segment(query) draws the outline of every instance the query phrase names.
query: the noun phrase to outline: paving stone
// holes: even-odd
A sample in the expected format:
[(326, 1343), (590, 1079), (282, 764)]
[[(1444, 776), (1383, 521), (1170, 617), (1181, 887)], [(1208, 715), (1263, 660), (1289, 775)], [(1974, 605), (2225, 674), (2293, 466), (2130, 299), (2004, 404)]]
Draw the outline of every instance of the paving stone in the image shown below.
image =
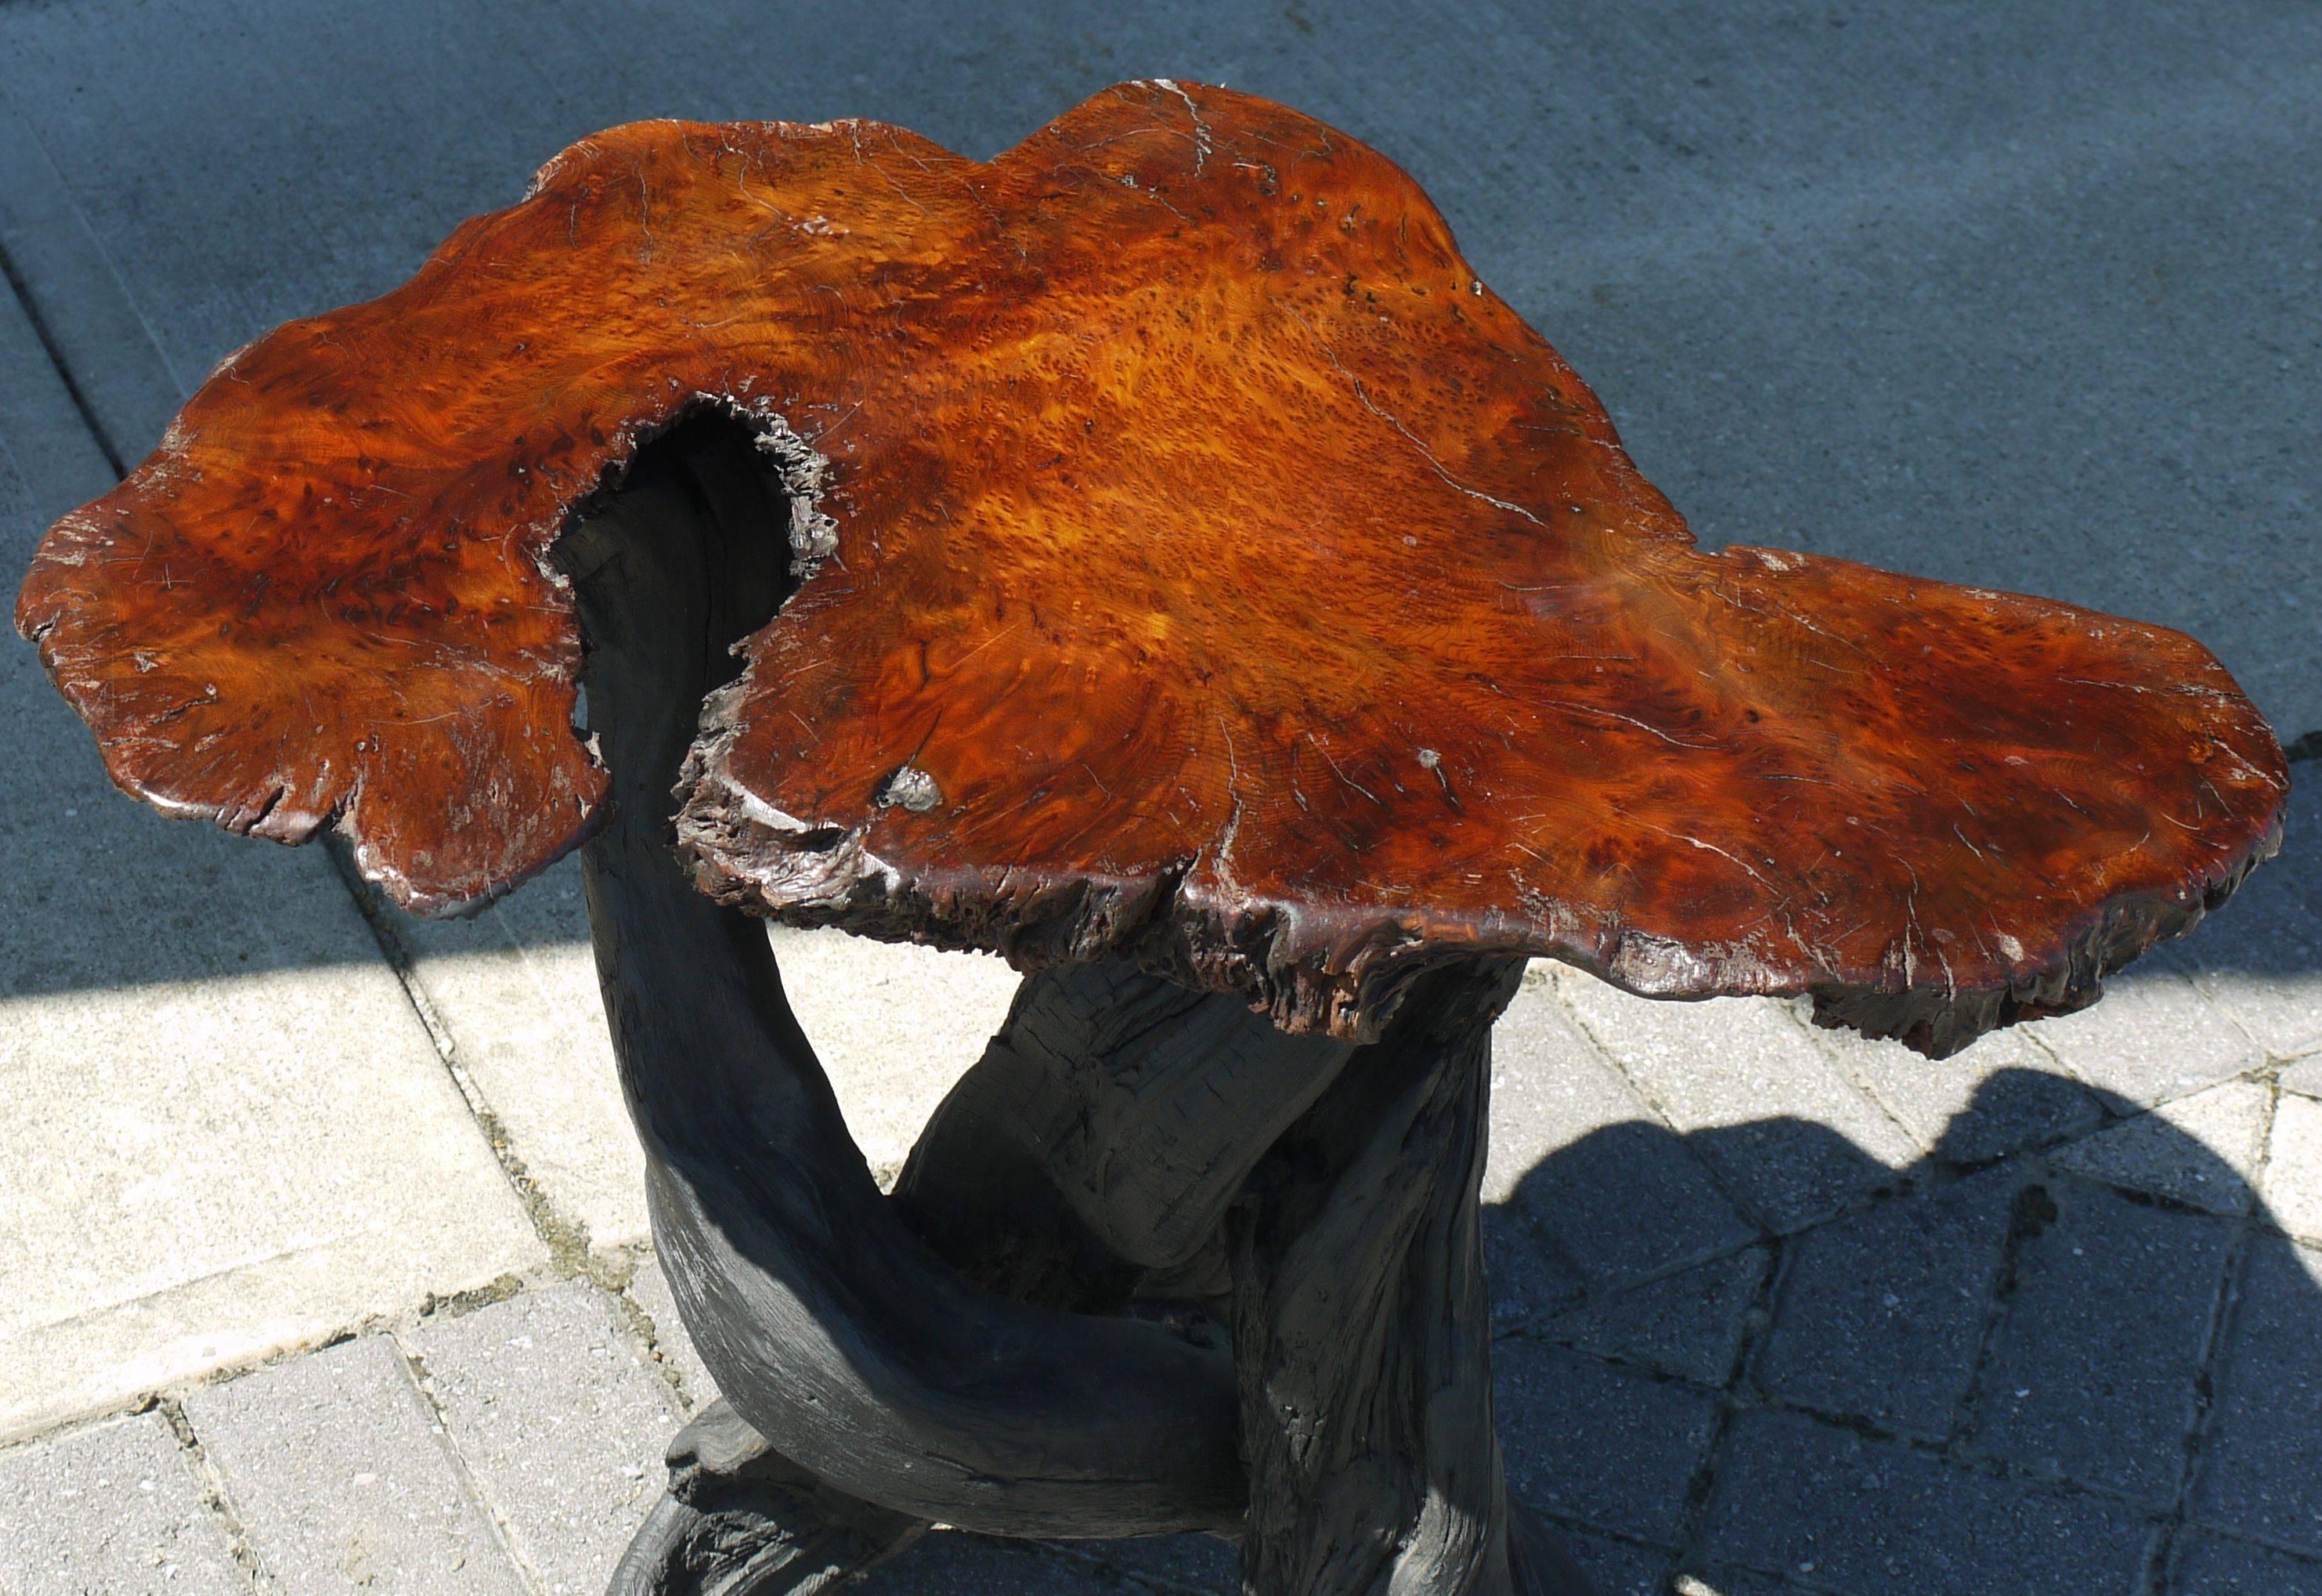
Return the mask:
[(1099, 1543), (1067, 1541), (1054, 1544), (1064, 1557), (1094, 1561), (1103, 1569), (1124, 1577), (1135, 1587), (1177, 1591), (1211, 1591), (1225, 1596), (1239, 1591), (1238, 1546), (1207, 1535), (1184, 1534)]
[[(0, 557), (13, 573), (28, 562), (39, 531), (52, 519), (110, 488), (117, 478), (42, 342), (42, 330), (34, 327), (16, 293), (0, 294)], [(0, 184), (0, 232), (6, 235), (12, 269), (19, 269), (18, 239), (38, 232), (45, 217), (24, 219), (15, 214), (28, 187), (20, 175), (40, 159), (29, 131), (5, 103), (0, 103), (0, 160), (19, 180)]]
[(2187, 1529), (2180, 1542), (2174, 1577), (2170, 1586), (2171, 1596), (2322, 1596), (2322, 1559), (2308, 1559), (2198, 1529)]
[(849, 1127), (882, 1186), (891, 1186), (928, 1116), (1004, 1022), (1022, 977), (996, 957), (870, 941), (836, 931), (802, 931), (775, 926), (772, 934), (791, 1007), (826, 1067)]
[(1558, 966), (1553, 982), (1594, 1038), (1668, 1118), (1761, 1224), (1778, 1231), (1798, 1228), (1865, 1191), (1893, 1183), (1895, 1170), (1915, 1163), (1920, 1150), (1797, 1025), (1781, 1005), (1767, 999), (1716, 999), (1697, 1003), (1663, 1003), (1635, 998), (1575, 971)]
[(2283, 1090), (2311, 1098), (2322, 1099), (2322, 1053), (2285, 1067), (2280, 1074), (2279, 1082)]
[(0, 1452), (0, 1591), (29, 1596), (247, 1596), (249, 1582), (234, 1563), (224, 1530), (204, 1505), (195, 1478), (163, 1418), (149, 1411)]
[(2322, 1556), (2322, 1251), (2259, 1233), (2252, 1240), (2239, 1300), (2233, 1310), (2214, 1377), (2215, 1392), (2198, 1465), (2192, 1511), (2200, 1522)]
[(1945, 1596), (2130, 1596), (2139, 1589), (2152, 1532), (2140, 1513), (2101, 1498), (2057, 1492), (1988, 1475), (1797, 1414), (1760, 1409), (1737, 1418), (1719, 1459), (1701, 1548), (1705, 1559), (1799, 1576), (1823, 1591)]
[(1486, 1200), (1519, 1204), (1591, 1284), (1623, 1281), (1741, 1245), (1754, 1235), (1682, 1138), (1659, 1123), (1633, 1089), (1583, 1035), (1537, 964), (1494, 1032), (1491, 1145), (1485, 1185)]
[(585, 1227), (590, 1248), (600, 1251), (643, 1243), (650, 1234), (644, 1198), (644, 1161), (620, 1092), (580, 897), (579, 861), (569, 858), (471, 919), (425, 921), (399, 914), (389, 920), (418, 980), (451, 1038), (459, 1062), (500, 1122), (517, 1154), (559, 1218)]
[[(352, 1324), (543, 1265), (547, 1254), (407, 1002), (319, 850), (289, 854), (187, 825), (153, 849), (138, 872), (89, 871), (86, 838), (67, 853), (93, 881), (54, 900), (89, 986), (15, 998), (0, 1013), (0, 1439), (123, 1405), (140, 1393), (323, 1338)], [(119, 798), (91, 791), (81, 801), (116, 807), (121, 855), (148, 819)], [(229, 969), (187, 972), (188, 954), (167, 944), (182, 939), (217, 946)], [(341, 965), (313, 970), (277, 957), (277, 938), (311, 937), (297, 957), (337, 956)], [(0, 923), (19, 919), (7, 872), (0, 870)], [(28, 973), (0, 946), (0, 990)], [(243, 939), (255, 972), (233, 974), (234, 942)], [(213, 856), (211, 844), (238, 844), (238, 857)], [(96, 877), (119, 901), (99, 906)], [(166, 934), (134, 920), (154, 910)]]
[[(120, 458), (133, 462), (158, 442), (182, 394), (178, 384), (155, 350), (133, 305), (120, 293), (113, 267), (90, 232), (33, 128), (9, 105), (0, 102), (0, 159), (10, 178), (0, 186), (0, 231), (5, 233), (11, 287), (23, 284), (49, 313), (45, 328), (82, 397), (101, 393), (110, 402), (101, 409)], [(54, 380), (54, 368), (45, 349), (12, 350), (10, 386)], [(17, 405), (9, 405), (4, 422), (14, 438), (11, 452), (34, 456), (55, 451), (51, 437), (25, 437), (27, 418)], [(62, 504), (46, 495), (44, 523), (111, 487), (118, 478), (97, 460), (103, 480), (78, 484)], [(78, 428), (81, 424), (69, 397), (59, 406)], [(87, 284), (103, 284), (110, 292), (73, 291)], [(60, 304), (69, 304), (69, 314), (55, 315)], [(22, 570), (22, 561), (10, 561), (10, 570)], [(8, 309), (14, 312), (16, 295), (10, 293)]]
[(2180, 959), (2166, 950), (2106, 980), (2104, 994), (2096, 1003), (2073, 1014), (2030, 1022), (2022, 1027), (2067, 1065), (2080, 1080), (2111, 1096), (2114, 1110), (2165, 1102), (2245, 1072), (2263, 1062), (2263, 1053), (2186, 973)]
[(628, 1286), (629, 1295), (650, 1320), (656, 1352), (679, 1373), (687, 1413), (698, 1410), (718, 1394), (716, 1382), (702, 1362), (680, 1314), (669, 1287), (666, 1275), (656, 1258), (648, 1256), (639, 1264)]
[(2161, 1508), (2174, 1500), (2184, 1466), (2184, 1441), (2193, 1423), (2198, 1385), (2227, 1255), (2231, 1227), (2221, 1220), (2130, 1200), (2099, 1185), (2053, 1180), (2042, 1188), (2052, 1204), (2025, 1210), (2015, 1259), (2016, 1289), (1996, 1337), (1972, 1441), (1978, 1447), (2035, 1471), (2132, 1495)]
[(451, 1591), (526, 1595), (526, 1586), (468, 1486), (439, 1424), (391, 1337), (371, 1335), (193, 1393), (184, 1401), (187, 1417), (223, 1482), (227, 1500), (277, 1587), (288, 1596), (369, 1591)]
[(1766, 1250), (1753, 1247), (1662, 1279), (1631, 1287), (1603, 1290), (1551, 1318), (1542, 1331), (1545, 1337), (1605, 1357), (1639, 1364), (1706, 1385), (1723, 1385), (1732, 1371), (1748, 1315), (1767, 1272)]
[(1674, 1582), (1675, 1596), (1782, 1596), (1812, 1587), (1802, 1587), (1751, 1571), (1734, 1569), (1716, 1569), (1703, 1573), (1691, 1573), (1678, 1576)]
[(510, 1299), (460, 1318), (430, 1319), (408, 1338), (459, 1455), (507, 1528), (513, 1548), (547, 1596), (598, 1596), (620, 1553), (657, 1498), (665, 1482), (662, 1456), (679, 1423), (665, 1382), (635, 1356), (606, 1300), (586, 1283), (573, 1281)]
[(1561, 1536), (1569, 1553), (1594, 1585), (1596, 1596), (1661, 1596), (1667, 1587), (1670, 1558), (1666, 1552), (1635, 1543), (1584, 1532), (1566, 1532)]
[(2125, 1189), (2167, 1198), (2216, 1213), (2236, 1215), (2248, 1211), (2253, 1197), (2247, 1176), (2258, 1167), (2272, 1093), (2258, 1081), (2232, 1081), (2171, 1102), (2051, 1153), (2050, 1164)]
[(2284, 1092), (2276, 1101), (2263, 1183), (2263, 1197), (2268, 1218), (2290, 1234), (2322, 1241), (2322, 1100)]
[(1772, 1328), (1758, 1362), (1757, 1379), (1769, 1391), (1800, 1404), (1940, 1439), (1949, 1434), (1971, 1382), (2005, 1250), (2011, 1209), (2022, 1180), (2013, 1170), (1994, 1169), (1932, 1193), (1896, 1198), (1790, 1240)]
[[(32, 648), (0, 647), (0, 1441), (121, 1407), (140, 1393), (328, 1335), (352, 1322), (537, 1263), (544, 1251), (323, 852), (291, 853), (166, 819), (114, 789), (86, 729), (49, 684)], [(13, 293), (0, 293), (0, 569), (21, 574), (40, 528), (112, 476)], [(14, 111), (0, 105), (0, 227), (23, 221), (27, 186), (55, 177)], [(10, 236), (11, 266), (29, 259)]]
[(1495, 1345), (1495, 1411), (1505, 1454), (1509, 1490), (1535, 1509), (1614, 1534), (1665, 1542), (1676, 1537), (1682, 1518), (1687, 1486), (1714, 1430), (1716, 1400), (1710, 1393), (1618, 1368), (1592, 1356), (1512, 1337)]
[[(535, 1265), (545, 1254), (322, 851), (286, 852), (166, 819), (114, 790), (86, 729), (48, 683), (33, 649), (0, 647), (0, 1440), (120, 1407), (140, 1393), (323, 1336), (361, 1318)], [(20, 573), (39, 529), (112, 475), (12, 293), (0, 294), (0, 561)], [(13, 111), (0, 106), (0, 226), (24, 219), (25, 184), (55, 177)]]
[(1480, 1215), (1490, 1315), (1495, 1335), (1530, 1327), (1545, 1316), (1578, 1299), (1586, 1290), (1586, 1278), (1542, 1232), (1536, 1220), (1521, 1208), (1506, 1204), (1484, 1206)]
[(2181, 945), (2199, 986), (2275, 1058), (2291, 1059), (2322, 1049), (2322, 785), (2312, 764), (2299, 766), (2285, 817), (2283, 850), (2275, 860), (2259, 867), (2226, 907), (2197, 927)]
[[(567, 859), (471, 921), (396, 921), (418, 977), (483, 1096), (502, 1121), (519, 1156), (560, 1213), (584, 1225), (598, 1249), (632, 1245), (647, 1239), (641, 1155), (621, 1098), (588, 933), (578, 859)], [(1020, 978), (998, 959), (778, 927), (772, 933), (788, 996), (833, 1082), (850, 1128), (882, 1183), (891, 1183), (928, 1115), (1004, 1019)]]
[(1948, 1060), (1929, 1060), (1895, 1041), (1865, 1037), (1851, 1031), (1815, 1029), (1813, 1038), (1852, 1071), (1909, 1132), (1945, 1163), (1978, 1164), (2096, 1126), (2103, 1115), (2102, 1105), (2019, 1026), (1987, 1035)]

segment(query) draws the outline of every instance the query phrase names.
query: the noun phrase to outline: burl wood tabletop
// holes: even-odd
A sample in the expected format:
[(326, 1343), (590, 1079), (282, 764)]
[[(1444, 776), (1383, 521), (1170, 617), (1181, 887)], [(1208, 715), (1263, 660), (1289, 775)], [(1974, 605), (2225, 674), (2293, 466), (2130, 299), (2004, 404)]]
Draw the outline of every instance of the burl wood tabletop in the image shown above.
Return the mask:
[(647, 438), (706, 403), (747, 417), (788, 481), (801, 587), (747, 646), (747, 672), (707, 705), (678, 828), (704, 889), (788, 919), (1004, 951), (1024, 964), (1126, 954), (1197, 986), (1243, 990), (1285, 1027), (1369, 1036), (1419, 970), (1479, 953), (1551, 953), (1656, 996), (1813, 992), (1820, 1016), (1943, 1053), (1995, 1024), (2088, 1000), (2101, 972), (2191, 923), (2272, 848), (2286, 772), (2274, 736), (2212, 655), (2181, 634), (2056, 604), (1764, 549), (1705, 553), (1624, 453), (1595, 396), (1468, 268), (1419, 187), (1377, 152), (1251, 96), (1163, 79), (1109, 89), (987, 164), (879, 123), (632, 124), (582, 141), (551, 162), (520, 205), (464, 223), (407, 284), (374, 301), (285, 325), (224, 362), (131, 479), (50, 532), (17, 612), (125, 788), (168, 808), (289, 842), (335, 820), (368, 872), (414, 908), (453, 910), (524, 879), (588, 832), (606, 780), (571, 719), (581, 643), (548, 545)]

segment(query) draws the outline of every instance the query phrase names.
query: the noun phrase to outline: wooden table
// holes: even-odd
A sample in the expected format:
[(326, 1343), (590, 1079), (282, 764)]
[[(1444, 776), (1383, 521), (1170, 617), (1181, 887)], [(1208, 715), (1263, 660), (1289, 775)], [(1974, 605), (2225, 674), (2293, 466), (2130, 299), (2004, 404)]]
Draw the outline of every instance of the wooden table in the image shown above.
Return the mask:
[[(943, 1523), (1010, 1535), (1234, 1534), (1253, 1593), (1579, 1591), (1580, 1576), (1502, 1486), (1477, 1219), (1490, 1029), (1529, 956), (1559, 957), (1646, 995), (1811, 994), (1818, 1017), (1943, 1055), (1992, 1026), (2091, 1001), (2104, 973), (2192, 924), (2273, 848), (2286, 775), (2275, 739), (2214, 658), (2182, 635), (2066, 606), (1770, 550), (1705, 552), (1625, 456), (1595, 395), (1460, 260), (1440, 216), (1392, 164), (1327, 127), (1253, 97), (1157, 79), (1108, 90), (987, 165), (877, 124), (633, 124), (566, 150), (517, 206), (467, 223), (403, 288), (277, 331), (223, 365), (127, 482), (50, 530), (17, 611), (124, 788), (169, 809), (290, 843), (334, 825), (367, 875), (422, 913), (471, 907), (580, 845), (607, 1010), (647, 1164), (656, 1243), (690, 1330), (726, 1396), (679, 1438), (670, 1492), (614, 1582), (618, 1591), (813, 1591)], [(1002, 953), (1029, 972), (1007, 1026), (934, 1116), (891, 1198), (877, 1190), (785, 1001), (760, 917)]]

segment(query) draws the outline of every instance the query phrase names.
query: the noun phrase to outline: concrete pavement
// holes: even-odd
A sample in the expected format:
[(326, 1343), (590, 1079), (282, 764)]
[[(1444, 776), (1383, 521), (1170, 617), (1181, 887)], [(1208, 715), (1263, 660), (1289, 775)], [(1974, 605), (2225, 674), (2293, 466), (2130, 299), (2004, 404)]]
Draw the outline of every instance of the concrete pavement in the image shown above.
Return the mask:
[[(2322, 1591), (2322, 1029), (2295, 1061), (2270, 1053), (2186, 973), (2126, 985), (2153, 1030), (2241, 1066), (2142, 1105), (2087, 1080), (2034, 1025), (1972, 1049), (1946, 1072), (1960, 1106), (1935, 1117), (1864, 1068), (1888, 1047), (1815, 1033), (1790, 1005), (1748, 1000), (1660, 1008), (1541, 965), (1500, 1029), (1487, 1201), (1503, 1427), (1513, 1483), (1616, 1591)], [(502, 1169), (538, 1230), (530, 1258), (472, 1291), (427, 1297), (145, 1384), (131, 1418), (77, 1418), (119, 1398), (57, 1382), (20, 1431), (59, 1421), (0, 1455), (0, 1588), (35, 1591), (594, 1591), (659, 1487), (658, 1453), (685, 1413), (712, 1392), (650, 1256), (631, 1239), (575, 1246), (556, 1176), (532, 1176), (517, 1137)], [(1230, 1549), (1198, 1540), (1101, 1546), (1019, 1546), (940, 1537), (875, 1576), (882, 1591), (1230, 1591)], [(1627, 1064), (1650, 1056), (1743, 1084), (1735, 1101), (1662, 1097), (1667, 1080)], [(898, 1114), (909, 1098), (861, 1073), (841, 1081), (849, 1115)], [(50, 1345), (0, 1341), (12, 1390), (41, 1381)], [(2313, 870), (2261, 878), (2259, 910), (2322, 890)], [(864, 981), (916, 979), (910, 959), (861, 948), (853, 967)], [(583, 1086), (595, 1063), (535, 1055), (526, 1067)], [(866, 1005), (850, 1017), (874, 1041), (917, 1042)]]

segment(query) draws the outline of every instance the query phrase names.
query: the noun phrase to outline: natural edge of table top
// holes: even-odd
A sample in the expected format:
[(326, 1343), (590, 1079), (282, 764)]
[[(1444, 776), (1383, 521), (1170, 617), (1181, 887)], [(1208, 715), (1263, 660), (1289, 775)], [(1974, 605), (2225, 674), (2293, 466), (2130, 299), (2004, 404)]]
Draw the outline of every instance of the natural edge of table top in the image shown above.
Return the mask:
[(1242, 991), (1285, 1027), (1371, 1037), (1417, 973), (1477, 954), (1551, 954), (1656, 997), (1812, 993), (1818, 1017), (1943, 1053), (1995, 1025), (2089, 1001), (2105, 972), (2194, 922), (2275, 846), (2287, 771), (2273, 734), (2215, 658), (2182, 634), (2048, 601), (1900, 577), (1835, 559), (1739, 547), (1707, 555), (1623, 451), (1600, 403), (1549, 345), (1475, 278), (1418, 187), (1382, 156), (1309, 118), (1247, 95), (1156, 79), (1104, 91), (987, 164), (879, 123), (633, 123), (553, 160), (519, 205), (464, 223), (410, 282), (376, 300), (287, 324), (225, 360), (125, 483), (51, 528), (21, 595), (17, 617), (128, 792), (236, 830), (296, 843), (335, 823), (366, 873), (414, 909), (454, 912), (526, 878), (588, 834), (606, 777), (571, 719), (582, 643), (547, 549), (650, 438), (707, 405), (746, 420), (788, 489), (800, 590), (747, 644), (746, 673), (706, 705), (677, 829), (705, 891), (790, 921), (1001, 952), (1022, 965), (1126, 955), (1194, 986)]

